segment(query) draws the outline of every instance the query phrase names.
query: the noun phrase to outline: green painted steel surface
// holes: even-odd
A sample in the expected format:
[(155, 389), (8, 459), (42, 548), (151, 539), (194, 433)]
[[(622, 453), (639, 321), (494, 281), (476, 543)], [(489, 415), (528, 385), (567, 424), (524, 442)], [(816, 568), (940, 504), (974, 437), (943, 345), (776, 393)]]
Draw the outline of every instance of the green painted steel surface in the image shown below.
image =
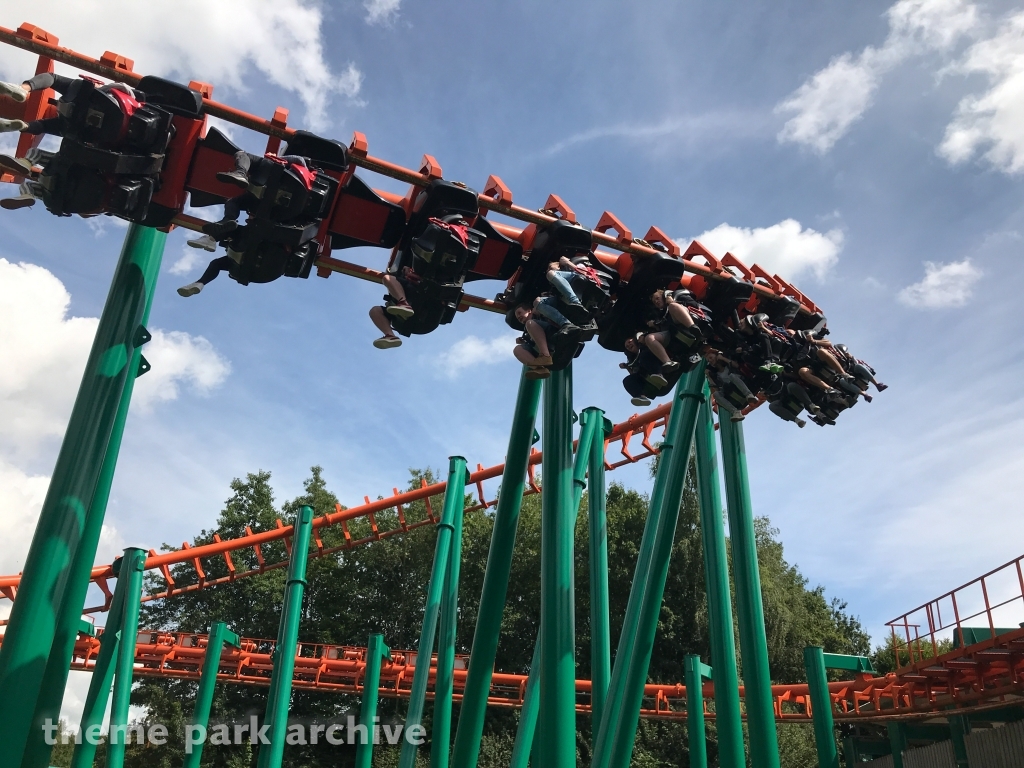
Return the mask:
[[(640, 601), (637, 624), (630, 629), (636, 634), (629, 658), (615, 658), (612, 687), (622, 691), (622, 701), (614, 720), (602, 719), (600, 738), (595, 745), (594, 768), (629, 768), (660, 614), (683, 493), (684, 486), (704, 381), (704, 367), (703, 362), (678, 382), (669, 433), (662, 446), (658, 472), (668, 474), (660, 513), (655, 516), (657, 528), (649, 568), (639, 583), (634, 583), (631, 589), (630, 601)], [(620, 687), (613, 684), (616, 676), (624, 678)]]
[(821, 647), (809, 646), (804, 649), (804, 663), (810, 694), (815, 740), (819, 764), (819, 768), (839, 768), (839, 755), (836, 742), (831, 698), (828, 689), (825, 656)]
[(553, 371), (544, 386), (541, 546), (541, 618), (540, 703), (538, 768), (562, 768), (576, 763), (574, 554), (574, 522), (572, 477), (571, 390), (571, 367), (562, 371)]
[(703, 558), (708, 605), (711, 658), (716, 678), (714, 687), (719, 765), (723, 768), (745, 768), (744, 747), (728, 565), (715, 434), (710, 403), (710, 391), (706, 383), (703, 389), (705, 400), (700, 407), (695, 435)]
[(520, 718), (513, 747), (513, 752), (509, 768), (527, 768), (537, 733), (536, 729), (540, 706), (540, 689), (539, 682), (541, 651), (541, 640), (538, 634), (525, 689), (523, 702), (520, 712)]
[(604, 416), (604, 412), (594, 407), (584, 410), (584, 415), (589, 414), (598, 427), (588, 454), (590, 484), (588, 497), (589, 563), (591, 634), (592, 727), (595, 735), (600, 723), (611, 674), (611, 664), (608, 571), (608, 560), (604, 440), (611, 428), (611, 424)]
[(586, 408), (582, 413), (579, 420), (581, 425), (579, 438), (577, 444), (573, 468), (573, 508), (577, 516), (583, 493), (587, 486), (586, 477), (588, 473), (591, 448), (596, 432), (602, 428), (603, 424), (601, 420), (603, 412), (595, 408)]
[(390, 649), (385, 645), (381, 634), (371, 634), (367, 645), (360, 719), (360, 723), (367, 727), (367, 738), (356, 746), (355, 768), (371, 768), (374, 740), (373, 739), (378, 700), (381, 664), (383, 658), (390, 658)]
[[(238, 635), (228, 630), (225, 622), (215, 622), (210, 628), (191, 724), (202, 727), (204, 735), (207, 728), (216, 686), (216, 682), (224, 643), (228, 644), (235, 648), (241, 647)], [(186, 753), (182, 768), (199, 768), (205, 741), (193, 746), (191, 754)]]
[(110, 737), (107, 749), (107, 768), (122, 768), (128, 735), (125, 729), (128, 723), (131, 690), (133, 685), (135, 654), (146, 554), (145, 550), (138, 548), (126, 548), (124, 554), (121, 570), (127, 581), (123, 599), (122, 619), (120, 626), (110, 717)]
[(907, 748), (907, 737), (906, 728), (902, 723), (886, 723), (893, 763), (893, 768), (904, 768), (903, 757), (903, 753)]
[(301, 506), (294, 523), (289, 565), (278, 635), (273, 654), (273, 667), (264, 722), (267, 727), (267, 738), (269, 743), (260, 747), (257, 768), (280, 768), (284, 750), (296, 652), (304, 591), (306, 586), (306, 574), (314, 513), (310, 506)]
[[(421, 726), (442, 594), (450, 558), (455, 515), (463, 512), (463, 492), (466, 482), (466, 461), (463, 457), (451, 456), (443, 509), (441, 519), (437, 525), (437, 537), (431, 575), (427, 590), (426, 603), (418, 648), (408, 711), (404, 733), (408, 733), (413, 726)], [(417, 746), (404, 737), (399, 762), (400, 768), (415, 768)]]
[[(127, 383), (136, 371), (128, 364), (142, 338), (137, 337), (159, 270), (166, 233), (132, 224), (127, 234), (82, 380), (25, 563), (25, 567), (0, 654), (0, 720), (4, 725), (4, 750), (0, 751), (0, 768), (20, 768), (39, 703), (41, 688), (63, 613), (73, 612), (72, 600), (62, 612), (71, 578), (79, 578), (74, 565), (77, 553), (91, 565), (95, 552), (96, 530), (102, 526), (102, 512), (89, 517), (100, 486), (106, 458)], [(67, 652), (67, 636), (61, 636), (56, 647), (60, 655)]]
[(442, 596), (437, 668), (435, 680), (432, 738), (431, 743), (431, 768), (448, 768), (451, 742), (451, 719), (455, 656), (457, 633), (458, 597), (462, 554), (463, 522), (464, 513), (460, 510), (455, 513), (453, 521), (454, 526), (449, 560)]
[(779, 754), (766, 639), (763, 608), (752, 507), (748, 482), (744, 441), (741, 423), (723, 419), (720, 424), (724, 470), (732, 550), (737, 612), (750, 746), (750, 757), (753, 768), (779, 768)]
[[(640, 545), (633, 581), (615, 657), (616, 661), (608, 687), (600, 725), (594, 738), (594, 760), (591, 768), (606, 768), (611, 755), (610, 743), (613, 736), (613, 725), (618, 719), (622, 704), (625, 679), (625, 662), (633, 653), (644, 588), (650, 570), (669, 473), (662, 470), (664, 463), (659, 463), (659, 470), (656, 475), (648, 507), (649, 511)], [(681, 410), (673, 405), (664, 441), (661, 447), (670, 446), (679, 431)], [(663, 452), (661, 462), (666, 458)], [(605, 762), (598, 763), (599, 758)]]
[(687, 694), (687, 716), (689, 759), (689, 768), (708, 768), (707, 758), (706, 737), (704, 707), (702, 691), (704, 679), (711, 679), (712, 675), (711, 668), (703, 664), (698, 655), (688, 654), (684, 660), (685, 678), (684, 682)]
[(528, 380), (521, 375), (506, 458), (494, 520), (477, 620), (452, 757), (453, 768), (474, 768), (477, 763), (491, 681), (504, 610), (528, 462), (535, 432), (534, 428), (541, 390), (541, 382)]
[[(100, 733), (97, 729), (101, 726), (110, 694), (115, 668), (114, 662), (117, 654), (124, 606), (124, 596), (129, 580), (127, 570), (122, 570), (123, 557), (118, 557), (112, 565), (117, 580), (107, 615), (107, 623), (100, 637), (100, 646), (92, 673), (79, 729), (81, 734)], [(72, 768), (93, 768), (96, 746), (84, 738), (82, 743), (75, 746), (72, 761)]]

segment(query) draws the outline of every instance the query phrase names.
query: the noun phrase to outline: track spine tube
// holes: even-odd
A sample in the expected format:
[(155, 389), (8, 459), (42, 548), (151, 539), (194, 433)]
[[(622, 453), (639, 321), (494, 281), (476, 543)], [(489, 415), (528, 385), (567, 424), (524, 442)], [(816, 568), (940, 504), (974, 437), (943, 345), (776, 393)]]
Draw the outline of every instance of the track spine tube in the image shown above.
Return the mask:
[(584, 409), (584, 416), (589, 416), (595, 424), (595, 431), (587, 456), (589, 468), (588, 517), (591, 652), (591, 680), (592, 738), (596, 737), (597, 729), (600, 723), (611, 674), (610, 624), (605, 466), (605, 438), (610, 430), (610, 422), (606, 419), (602, 410), (595, 408)]
[[(58, 721), (82, 614), (90, 584), (93, 562), (102, 531), (102, 527), (136, 378), (141, 374), (142, 348), (135, 347), (105, 456), (96, 492), (86, 514), (81, 540), (74, 559), (66, 593), (61, 603), (53, 642), (42, 681), (33, 719), (33, 729), (30, 733), (22, 763), (23, 768), (45, 768), (49, 766), (52, 746), (46, 744), (42, 726), (48, 718), (53, 722)], [(147, 298), (142, 320), (142, 326), (148, 325), (156, 281), (151, 279), (147, 285)], [(158, 230), (147, 230), (155, 234), (151, 246), (163, 250), (165, 239)]]
[(269, 744), (261, 745), (258, 756), (257, 768), (280, 768), (284, 750), (298, 638), (306, 580), (306, 574), (314, 513), (312, 507), (305, 505), (300, 508), (294, 524), (290, 558), (278, 636), (274, 651), (274, 659), (264, 725), (268, 725), (267, 734)]
[[(114, 560), (115, 572), (117, 579), (107, 617), (107, 622), (99, 641), (100, 645), (87, 694), (78, 731), (83, 735), (88, 733), (89, 728), (101, 726), (110, 694), (120, 636), (124, 604), (124, 595), (129, 581), (123, 558)], [(97, 745), (84, 738), (81, 743), (75, 746), (71, 764), (72, 768), (93, 768)]]
[(668, 473), (661, 512), (658, 516), (650, 566), (643, 583), (633, 585), (630, 599), (637, 597), (640, 603), (637, 624), (632, 628), (635, 638), (629, 658), (617, 659), (613, 676), (621, 667), (624, 680), (621, 686), (622, 696), (616, 719), (608, 723), (610, 740), (605, 742), (605, 763), (601, 764), (595, 748), (594, 765), (606, 765), (612, 768), (629, 768), (660, 614), (682, 500), (684, 487), (704, 380), (703, 362), (678, 382), (672, 416), (677, 426), (667, 456), (663, 451), (657, 471)]
[(477, 764), (495, 658), (506, 600), (514, 547), (541, 390), (541, 381), (525, 379), (525, 366), (521, 376), (495, 515), (470, 658), (451, 761), (453, 768), (474, 768)]
[[(226, 642), (236, 648), (241, 645), (238, 635), (228, 630), (225, 622), (215, 622), (210, 629), (191, 722), (192, 725), (202, 726), (202, 733), (206, 733), (213, 701), (223, 647)], [(205, 741), (193, 746), (191, 753), (186, 753), (183, 763), (183, 768), (199, 768)]]
[(382, 658), (390, 658), (390, 649), (385, 645), (382, 634), (370, 634), (366, 652), (366, 665), (364, 674), (361, 706), (360, 723), (366, 726), (367, 738), (356, 746), (355, 764), (354, 768), (371, 768), (374, 742), (375, 724), (378, 702)]
[(839, 756), (835, 736), (831, 697), (829, 693), (823, 647), (809, 646), (804, 648), (803, 657), (809, 690), (816, 748), (818, 757), (819, 768), (839, 768)]
[(64, 654), (69, 644), (57, 635), (62, 613), (71, 611), (71, 601), (64, 605), (72, 579), (77, 579), (76, 558), (92, 563), (103, 513), (88, 514), (101, 486), (101, 478), (127, 382), (137, 371), (129, 365), (143, 340), (138, 333), (157, 278), (166, 234), (134, 224), (128, 230), (77, 396), (28, 553), (18, 591), (0, 651), (0, 720), (4, 725), (4, 750), (0, 751), (0, 768), (20, 768), (25, 756), (49, 660), (55, 646)]
[(537, 726), (540, 704), (540, 688), (539, 684), (541, 649), (541, 638), (538, 634), (523, 697), (523, 701), (510, 764), (510, 768), (528, 768), (531, 754), (537, 735)]
[(573, 508), (571, 405), (571, 364), (563, 371), (552, 371), (544, 386), (541, 545), (541, 623), (540, 704), (538, 768), (562, 768), (576, 764), (575, 659), (574, 554), (575, 512)]
[(706, 383), (703, 390), (705, 400), (701, 405), (695, 435), (702, 545), (708, 606), (711, 659), (715, 677), (714, 691), (718, 742), (718, 758), (721, 768), (745, 768), (744, 744), (740, 704), (736, 651), (727, 554), (714, 423), (712, 418), (710, 390)]
[(126, 743), (129, 737), (127, 730), (131, 692), (133, 681), (136, 646), (146, 552), (140, 548), (126, 548), (122, 564), (122, 573), (127, 579), (124, 597), (120, 635), (116, 657), (116, 667), (111, 704), (109, 741), (107, 747), (107, 768), (123, 768)]
[(741, 423), (721, 418), (720, 428), (733, 565), (746, 707), (750, 742), (751, 768), (779, 768), (780, 762), (768, 656), (754, 522), (747, 470), (745, 448)]
[(415, 768), (418, 745), (411, 742), (409, 732), (414, 726), (421, 726), (443, 588), (450, 558), (455, 514), (462, 514), (466, 473), (466, 460), (460, 456), (451, 456), (448, 477), (441, 519), (437, 526), (437, 536), (434, 559), (426, 597), (426, 603), (418, 648), (408, 711), (399, 761), (399, 768)]
[[(441, 605), (440, 630), (438, 645), (438, 658), (435, 679), (432, 738), (431, 743), (431, 768), (448, 768), (451, 743), (451, 721), (455, 657), (457, 635), (458, 597), (461, 566), (464, 512), (461, 508), (454, 514), (451, 550), (446, 572)], [(463, 488), (454, 488), (447, 493), (461, 492)]]

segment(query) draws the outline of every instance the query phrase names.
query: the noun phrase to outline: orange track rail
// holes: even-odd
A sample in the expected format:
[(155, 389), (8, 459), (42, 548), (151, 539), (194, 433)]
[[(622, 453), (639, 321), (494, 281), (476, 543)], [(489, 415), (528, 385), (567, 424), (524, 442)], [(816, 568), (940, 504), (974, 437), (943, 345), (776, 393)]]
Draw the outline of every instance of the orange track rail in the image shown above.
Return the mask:
[[(221, 540), (216, 536), (212, 544), (194, 547), (185, 542), (180, 550), (159, 554), (151, 550), (145, 566), (147, 570), (160, 570), (166, 584), (165, 591), (144, 596), (144, 601), (159, 599), (175, 594), (194, 591), (286, 566), (287, 560), (265, 563), (262, 547), (272, 542), (283, 541), (289, 547), (293, 528), (279, 519), (274, 529), (257, 533), (249, 531), (243, 537)], [(346, 509), (339, 506), (335, 512), (315, 519), (313, 523), (315, 550), (310, 557), (318, 557), (351, 548), (437, 522), (428, 499), (445, 493), (447, 482), (426, 485), (421, 488), (400, 493), (395, 489), (390, 497), (372, 501), (366, 496), (364, 504)], [(654, 430), (666, 428), (670, 405), (666, 404), (637, 415), (615, 426), (606, 439), (606, 453), (610, 445), (618, 443), (622, 458), (605, 464), (609, 470), (656, 455), (658, 449), (650, 442)], [(472, 511), (493, 506), (497, 501), (487, 498), (483, 482), (502, 476), (504, 463), (488, 468), (479, 467), (468, 478), (466, 487), (475, 487), (478, 503), (465, 511)], [(112, 594), (108, 581), (114, 577), (111, 564), (93, 567), (91, 578), (106, 596), (104, 605), (87, 609), (86, 613), (107, 610)], [(196, 583), (178, 588), (171, 573), (171, 566), (190, 563), (195, 570)], [(242, 572), (236, 570), (231, 554), (243, 550), (252, 550), (260, 567)], [(345, 538), (345, 544), (337, 547), (325, 547), (320, 534), (321, 529), (339, 525)], [(229, 575), (219, 578), (208, 578), (202, 560), (214, 557), (223, 559)], [(534, 476), (534, 469), (542, 460), (542, 452), (533, 450), (529, 459), (527, 494), (540, 492)], [(13, 601), (21, 575), (0, 576), (0, 594)], [(408, 520), (404, 506), (418, 500), (427, 500), (427, 516), (419, 520)], [(387, 510), (396, 510), (398, 527), (382, 531), (378, 525), (377, 514)], [(371, 535), (360, 538), (351, 537), (349, 523), (363, 518), (369, 523)], [(639, 437), (641, 451), (632, 454), (633, 439)]]

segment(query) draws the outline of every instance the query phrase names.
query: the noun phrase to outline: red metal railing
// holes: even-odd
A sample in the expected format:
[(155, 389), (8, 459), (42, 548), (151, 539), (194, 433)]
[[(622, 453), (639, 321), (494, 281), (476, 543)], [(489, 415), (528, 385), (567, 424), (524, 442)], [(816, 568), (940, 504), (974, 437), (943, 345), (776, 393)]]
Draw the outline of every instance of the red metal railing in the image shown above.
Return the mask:
[(974, 641), (964, 636), (964, 628), (987, 629), (993, 638), (997, 628), (1014, 628), (1024, 623), (1024, 555), (1015, 559), (888, 622), (897, 666), (901, 666), (899, 655), (905, 652), (911, 665), (937, 656), (945, 643), (951, 642), (960, 648), (970, 644)]

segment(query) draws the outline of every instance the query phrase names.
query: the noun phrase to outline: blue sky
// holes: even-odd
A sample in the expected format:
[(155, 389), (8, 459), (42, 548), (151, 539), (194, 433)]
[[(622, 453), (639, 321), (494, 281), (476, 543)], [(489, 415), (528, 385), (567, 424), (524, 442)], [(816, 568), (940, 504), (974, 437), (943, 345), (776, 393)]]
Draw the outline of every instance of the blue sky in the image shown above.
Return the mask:
[[(844, 415), (837, 427), (797, 429), (764, 411), (745, 422), (755, 508), (779, 527), (788, 558), (831, 596), (841, 596), (879, 640), (885, 621), (1020, 554), (1024, 403), (1016, 386), (1024, 367), (1018, 302), (1024, 222), (1024, 16), (1011, 3), (922, 0), (837, 2), (409, 4), (398, 1), (222, 3), (197, 31), (198, 0), (132, 5), (101, 20), (92, 3), (40, 2), (0, 12), (3, 27), (29, 20), (60, 35), (61, 43), (97, 56), (106, 48), (135, 58), (137, 71), (213, 81), (219, 99), (261, 115), (287, 105), (294, 126), (310, 126), (347, 142), (354, 129), (366, 133), (372, 154), (412, 167), (429, 151), (448, 177), (480, 188), (489, 174), (501, 175), (520, 204), (536, 208), (557, 192), (590, 227), (607, 208), (640, 236), (654, 223), (682, 242), (699, 235), (709, 247), (782, 272), (826, 310), (834, 336), (875, 366), (891, 389)], [(180, 299), (173, 289), (197, 277), (203, 265), (178, 231), (170, 235), (152, 315), (154, 372), (140, 383), (110, 504), (103, 557), (126, 545), (178, 544), (215, 520), (233, 476), (270, 469), (281, 501), (298, 492), (311, 464), (321, 464), (332, 489), (349, 505), (405, 483), (407, 467), (442, 467), (453, 452), (486, 466), (502, 461), (518, 373), (501, 317), (475, 311), (394, 351), (375, 350), (367, 309), (381, 299), (382, 287), (338, 276), (243, 288), (223, 277), (196, 298)], [(0, 349), (12, 365), (0, 378), (0, 471), (5, 479), (0, 515), (2, 571), (19, 568), (95, 326), (124, 229), (30, 210), (0, 215)], [(617, 356), (594, 345), (575, 364), (576, 406), (600, 405), (617, 422), (635, 411), (621, 387)], [(22, 79), (32, 66), (31, 56), (0, 50), (0, 77)], [(645, 467), (617, 471), (608, 477), (645, 490), (650, 481)], [(386, 253), (360, 249), (347, 258), (381, 268)], [(264, 141), (239, 129), (235, 139), (256, 151)], [(373, 185), (403, 192), (395, 182), (367, 176)], [(493, 297), (498, 283), (477, 284), (474, 291)]]

